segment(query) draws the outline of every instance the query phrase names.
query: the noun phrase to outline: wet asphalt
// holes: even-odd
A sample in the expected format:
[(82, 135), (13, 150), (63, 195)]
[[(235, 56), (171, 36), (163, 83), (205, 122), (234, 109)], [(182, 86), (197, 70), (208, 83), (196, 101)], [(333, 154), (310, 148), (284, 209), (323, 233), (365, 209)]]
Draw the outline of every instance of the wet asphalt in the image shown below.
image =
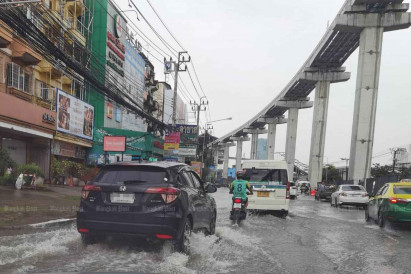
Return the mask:
[(364, 210), (351, 207), (343, 208), (330, 207), (329, 202), (319, 202), (308, 196), (299, 196), (297, 200), (292, 200), (290, 204), (290, 215), (284, 218), (265, 213), (249, 215), (240, 226), (232, 225), (228, 217), (231, 206), (231, 200), (227, 189), (221, 188), (214, 195), (218, 208), (216, 236), (205, 236), (201, 233), (193, 234), (191, 240), (191, 250), (189, 254), (174, 253), (168, 244), (163, 245), (159, 244), (154, 245), (133, 239), (110, 239), (102, 243), (86, 247), (82, 246), (79, 235), (74, 226), (70, 225), (44, 230), (37, 230), (27, 234), (0, 237), (0, 272), (6, 273), (19, 272), (103, 272), (109, 271), (128, 272), (177, 273), (354, 273), (411, 273), (411, 228), (407, 226), (389, 225), (381, 230), (376, 224), (364, 222)]

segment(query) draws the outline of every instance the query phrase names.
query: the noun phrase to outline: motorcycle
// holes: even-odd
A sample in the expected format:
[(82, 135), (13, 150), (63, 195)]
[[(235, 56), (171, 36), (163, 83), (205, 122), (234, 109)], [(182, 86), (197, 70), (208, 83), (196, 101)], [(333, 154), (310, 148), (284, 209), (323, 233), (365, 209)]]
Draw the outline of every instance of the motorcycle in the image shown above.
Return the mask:
[[(232, 220), (232, 223), (240, 225), (241, 221), (245, 219), (246, 219), (247, 214), (245, 206), (245, 201), (240, 197), (233, 197), (232, 209), (230, 213), (230, 220)], [(247, 193), (247, 195), (251, 195), (251, 193)]]

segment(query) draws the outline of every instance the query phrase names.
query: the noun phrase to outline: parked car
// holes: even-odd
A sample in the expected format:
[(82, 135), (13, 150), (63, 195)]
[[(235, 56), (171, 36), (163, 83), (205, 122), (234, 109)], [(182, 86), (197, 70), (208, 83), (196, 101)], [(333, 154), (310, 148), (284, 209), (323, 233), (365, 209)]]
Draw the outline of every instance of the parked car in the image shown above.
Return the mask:
[(365, 212), (365, 217), (366, 221), (373, 219), (377, 222), (380, 227), (383, 227), (387, 221), (392, 222), (411, 222), (411, 182), (400, 182), (398, 183), (388, 183), (383, 186), (375, 195), (376, 196), (371, 197), (368, 203), (368, 206)]
[(297, 199), (297, 188), (296, 183), (292, 182), (290, 182), (290, 198), (293, 199)]
[(336, 186), (335, 186), (332, 184), (319, 184), (316, 191), (315, 198), (317, 200), (325, 199), (330, 201), (332, 193), (336, 190)]
[(343, 205), (347, 205), (360, 206), (365, 208), (367, 206), (369, 199), (368, 193), (366, 191), (363, 186), (357, 185), (340, 185), (336, 190), (331, 196), (331, 201), (330, 199), (331, 206), (335, 206), (337, 207)]
[(131, 162), (122, 162), (104, 166), (91, 183), (83, 187), (79, 211), (77, 213), (77, 228), (84, 244), (90, 244), (95, 242), (103, 236), (114, 234), (130, 234), (148, 239), (171, 240), (177, 250), (186, 251), (189, 241), (189, 236), (192, 230), (206, 229), (210, 234), (214, 234), (217, 214), (215, 200), (206, 193), (216, 192), (217, 188), (209, 183), (206, 187), (199, 177), (188, 165), (180, 163), (164, 162), (141, 163)]

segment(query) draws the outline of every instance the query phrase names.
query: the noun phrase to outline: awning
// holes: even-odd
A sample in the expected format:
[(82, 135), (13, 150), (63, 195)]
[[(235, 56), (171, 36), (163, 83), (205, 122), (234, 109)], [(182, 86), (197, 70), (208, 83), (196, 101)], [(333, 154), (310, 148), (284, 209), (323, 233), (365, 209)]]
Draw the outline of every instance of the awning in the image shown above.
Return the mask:
[(3, 122), (0, 121), (0, 128), (5, 128), (10, 130), (28, 134), (38, 136), (49, 139), (53, 139), (53, 135), (40, 131), (24, 127), (16, 125)]
[(74, 144), (85, 147), (92, 147), (93, 143), (94, 142), (85, 140), (69, 135), (57, 132), (55, 137), (53, 138), (56, 140)]

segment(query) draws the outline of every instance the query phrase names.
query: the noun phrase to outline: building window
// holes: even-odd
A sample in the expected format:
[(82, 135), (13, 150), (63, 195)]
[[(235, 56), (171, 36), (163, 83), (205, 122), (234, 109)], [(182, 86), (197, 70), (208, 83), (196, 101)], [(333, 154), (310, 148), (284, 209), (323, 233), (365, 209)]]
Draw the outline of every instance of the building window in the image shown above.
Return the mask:
[(54, 88), (50, 86), (43, 82), (36, 80), (36, 96), (37, 96), (45, 100), (46, 100), (50, 101), (53, 100), (53, 90)]
[(72, 80), (72, 85), (71, 89), (72, 93), (73, 94), (78, 98), (84, 101), (86, 98), (85, 94), (85, 90), (84, 85), (80, 82), (76, 80)]
[(30, 75), (24, 71), (24, 69), (18, 65), (14, 63), (9, 63), (7, 66), (7, 70), (8, 78), (7, 85), (16, 89), (24, 91), (28, 93), (30, 93)]

